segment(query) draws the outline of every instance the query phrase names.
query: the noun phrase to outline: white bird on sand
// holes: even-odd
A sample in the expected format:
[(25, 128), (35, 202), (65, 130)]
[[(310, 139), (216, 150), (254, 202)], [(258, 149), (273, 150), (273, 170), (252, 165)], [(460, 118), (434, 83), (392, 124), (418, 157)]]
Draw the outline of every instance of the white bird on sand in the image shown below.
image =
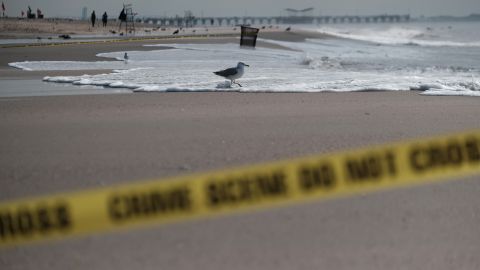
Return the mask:
[(244, 72), (244, 68), (245, 66), (249, 67), (250, 66), (242, 62), (238, 62), (237, 66), (223, 70), (215, 72), (213, 73), (219, 76), (223, 77), (230, 80), (231, 82), (231, 84), (236, 84), (241, 87), (243, 86), (236, 82), (235, 81), (235, 80), (243, 76)]

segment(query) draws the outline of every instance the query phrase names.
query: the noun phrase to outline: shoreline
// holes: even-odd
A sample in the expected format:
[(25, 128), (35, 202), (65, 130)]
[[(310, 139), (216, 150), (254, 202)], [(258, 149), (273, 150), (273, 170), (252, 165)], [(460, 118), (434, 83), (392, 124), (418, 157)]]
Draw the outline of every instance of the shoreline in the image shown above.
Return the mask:
[[(152, 38), (143, 38), (145, 37), (118, 39), (118, 42), (110, 40), (101, 39), (91, 42), (72, 42), (60, 43), (50, 46), (47, 44), (29, 44), (12, 45), (0, 47), (0, 52), (3, 56), (0, 60), (0, 81), (2, 81), (10, 87), (20, 89), (31, 86), (31, 83), (23, 83), (22, 80), (39, 80), (39, 83), (45, 76), (77, 76), (86, 74), (93, 75), (112, 72), (108, 69), (102, 70), (78, 70), (56, 71), (27, 71), (9, 66), (8, 64), (13, 62), (32, 61), (118, 61), (96, 56), (101, 53), (120, 51), (148, 51), (166, 49), (170, 49), (169, 44), (183, 44), (187, 43), (208, 44), (239, 43), (239, 33), (230, 33), (207, 36), (167, 36)], [(259, 38), (264, 40), (257, 40), (257, 46), (267, 48), (285, 50), (291, 50), (291, 49), (274, 43), (270, 43), (267, 39), (280, 40), (298, 42), (310, 37), (325, 38), (324, 35), (299, 31), (286, 32), (274, 31), (269, 32), (260, 32)], [(83, 86), (61, 84), (64, 91), (56, 93), (68, 93), (68, 89), (72, 90), (72, 94), (88, 94), (99, 87)], [(104, 88), (107, 90), (101, 91), (102, 95), (120, 92), (115, 89)], [(161, 44), (165, 46), (148, 47), (143, 46), (151, 44)], [(133, 92), (131, 89), (123, 89), (120, 93)], [(13, 91), (5, 94), (5, 96), (11, 97), (14, 93)], [(40, 95), (42, 94), (32, 94), (32, 96)], [(89, 90), (85, 92), (81, 89)]]

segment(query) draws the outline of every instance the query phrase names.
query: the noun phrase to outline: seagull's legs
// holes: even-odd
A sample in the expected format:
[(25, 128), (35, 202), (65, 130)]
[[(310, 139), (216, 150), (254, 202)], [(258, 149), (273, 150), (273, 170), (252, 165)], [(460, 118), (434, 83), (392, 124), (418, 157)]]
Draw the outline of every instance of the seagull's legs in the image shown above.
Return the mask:
[(242, 85), (236, 82), (234, 81), (236, 80), (232, 80), (232, 83), (235, 84), (240, 85), (238, 86), (243, 87)]

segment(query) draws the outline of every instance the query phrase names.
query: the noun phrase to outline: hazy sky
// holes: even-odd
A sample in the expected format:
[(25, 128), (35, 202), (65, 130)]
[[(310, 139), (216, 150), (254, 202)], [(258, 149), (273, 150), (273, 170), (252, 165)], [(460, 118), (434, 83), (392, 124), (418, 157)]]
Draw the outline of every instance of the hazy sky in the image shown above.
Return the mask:
[(90, 13), (93, 8), (98, 13), (108, 12), (112, 17), (117, 16), (124, 2), (133, 3), (135, 12), (139, 13), (139, 17), (155, 15), (160, 16), (174, 16), (178, 14), (183, 16), (185, 10), (191, 10), (195, 16), (238, 16), (248, 15), (253, 16), (285, 14), (284, 9), (289, 8), (303, 9), (309, 7), (315, 7), (314, 15), (361, 15), (386, 13), (405, 14), (409, 13), (415, 16), (424, 15), (428, 16), (437, 15), (453, 15), (462, 16), (480, 12), (480, 0), (325, 0), (321, 1), (307, 0), (169, 0), (79, 0), (0, 0), (4, 2), (9, 16), (16, 16), (29, 5), (34, 11), (38, 6), (47, 17), (54, 16), (80, 17), (82, 8), (86, 5)]

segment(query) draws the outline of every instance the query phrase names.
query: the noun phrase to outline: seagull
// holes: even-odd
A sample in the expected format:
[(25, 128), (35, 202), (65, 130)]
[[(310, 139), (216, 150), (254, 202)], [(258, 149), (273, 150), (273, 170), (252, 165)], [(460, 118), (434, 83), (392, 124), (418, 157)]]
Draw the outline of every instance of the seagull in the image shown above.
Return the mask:
[(238, 62), (237, 66), (223, 70), (215, 72), (212, 72), (217, 75), (225, 78), (230, 80), (231, 82), (231, 84), (236, 84), (241, 87), (243, 86), (236, 82), (235, 81), (235, 80), (243, 76), (244, 72), (244, 66), (245, 66), (249, 67), (250, 66), (242, 62)]

